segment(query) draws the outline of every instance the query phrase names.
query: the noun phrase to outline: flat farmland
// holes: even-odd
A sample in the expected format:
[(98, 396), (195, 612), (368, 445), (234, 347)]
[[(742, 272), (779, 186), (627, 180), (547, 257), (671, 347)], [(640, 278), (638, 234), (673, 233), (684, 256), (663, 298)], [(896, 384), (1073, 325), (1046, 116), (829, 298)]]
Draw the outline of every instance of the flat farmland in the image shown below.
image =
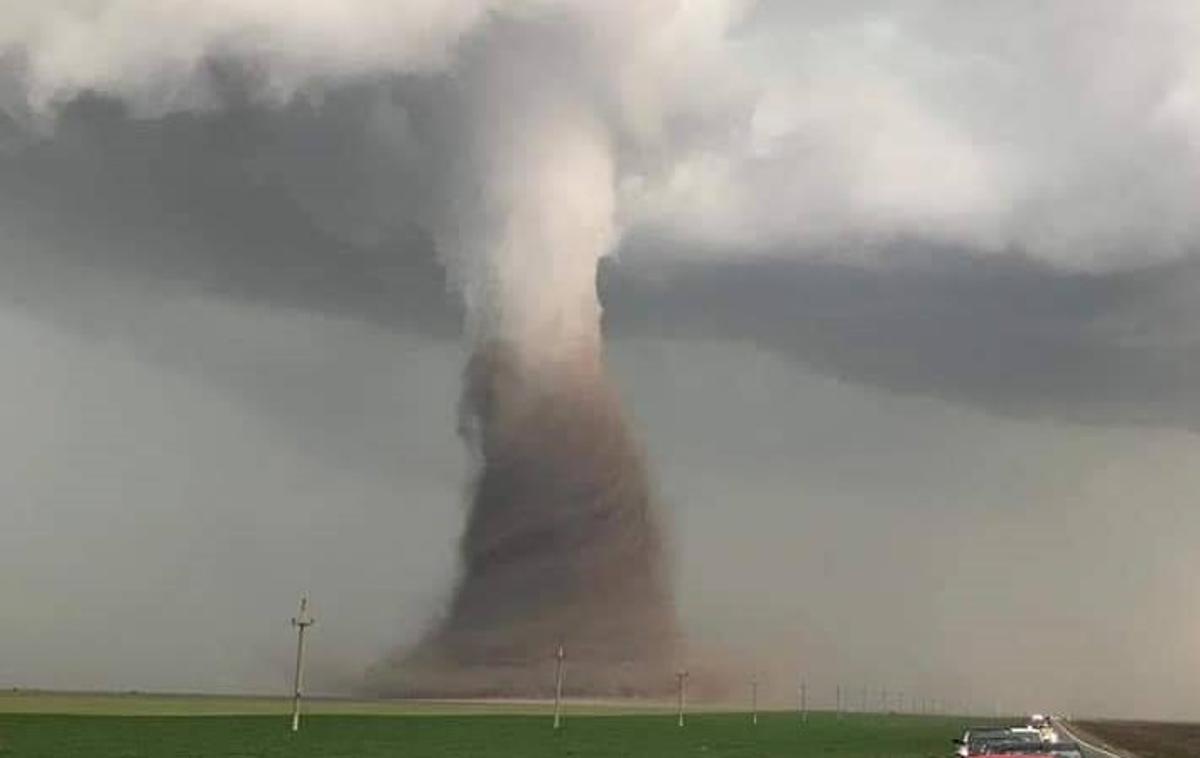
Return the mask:
[(1077, 723), (1081, 728), (1112, 745), (1135, 753), (1142, 758), (1194, 758), (1200, 755), (1200, 724), (1132, 721), (1085, 721)]
[[(707, 712), (690, 715), (683, 729), (668, 712), (619, 712), (614, 707), (568, 712), (561, 731), (552, 730), (541, 704), (473, 704), (318, 701), (298, 734), (289, 732), (285, 701), (247, 698), (165, 698), (94, 696), (92, 701), (71, 694), (57, 704), (60, 712), (31, 712), (30, 701), (48, 697), (9, 697), (0, 711), (0, 756), (39, 758), (86, 756), (93, 758), (371, 758), (375, 756), (541, 758), (655, 757), (764, 758), (775, 756), (820, 756), (918, 758), (947, 755), (951, 740), (967, 722), (960, 718), (889, 715), (812, 713), (804, 724), (795, 713), (764, 712), (755, 726), (747, 713)], [(369, 709), (359, 713), (322, 713), (324, 707)], [(174, 715), (148, 715), (163, 708), (163, 701), (173, 701)], [(240, 706), (251, 713), (219, 715)], [(123, 705), (127, 715), (114, 715)], [(57, 705), (43, 700), (44, 709)]]

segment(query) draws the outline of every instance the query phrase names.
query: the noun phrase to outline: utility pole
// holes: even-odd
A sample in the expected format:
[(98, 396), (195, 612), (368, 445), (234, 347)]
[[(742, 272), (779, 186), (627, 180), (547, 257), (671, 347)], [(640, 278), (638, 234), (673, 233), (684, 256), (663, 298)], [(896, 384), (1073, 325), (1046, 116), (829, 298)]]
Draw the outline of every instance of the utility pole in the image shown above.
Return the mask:
[(800, 696), (800, 714), (802, 723), (807, 721), (806, 689), (806, 681), (802, 678), (800, 682), (799, 694)]
[(836, 716), (838, 719), (842, 718), (842, 709), (841, 686), (839, 683), (836, 687), (835, 696), (835, 708)]
[(294, 677), (292, 719), (292, 731), (295, 732), (299, 730), (300, 717), (302, 681), (302, 670), (305, 632), (307, 628), (315, 623), (315, 619), (308, 615), (307, 606), (307, 596), (302, 596), (300, 601), (299, 612), (297, 616), (291, 619), (291, 623), (297, 630), (297, 648)]
[(685, 670), (681, 670), (676, 675), (678, 682), (678, 726), (683, 728), (685, 721), (686, 697), (686, 681), (689, 673)]
[(556, 677), (553, 728), (556, 730), (561, 727), (561, 701), (564, 672), (565, 652), (563, 644), (560, 643), (556, 652)]
[(758, 675), (756, 674), (751, 677), (752, 711), (752, 723), (757, 726), (758, 720)]

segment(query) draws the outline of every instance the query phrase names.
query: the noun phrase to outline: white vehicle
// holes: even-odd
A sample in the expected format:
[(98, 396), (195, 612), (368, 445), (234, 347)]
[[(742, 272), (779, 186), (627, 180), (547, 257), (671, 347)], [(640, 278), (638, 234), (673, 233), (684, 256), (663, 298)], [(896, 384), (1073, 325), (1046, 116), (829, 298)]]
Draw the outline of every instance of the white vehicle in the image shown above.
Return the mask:
[(1042, 741), (1048, 743), (1053, 744), (1058, 742), (1059, 736), (1057, 732), (1053, 727), (1052, 720), (1047, 716), (1040, 714), (1032, 714), (1029, 719), (1028, 729), (1035, 730), (1040, 736)]

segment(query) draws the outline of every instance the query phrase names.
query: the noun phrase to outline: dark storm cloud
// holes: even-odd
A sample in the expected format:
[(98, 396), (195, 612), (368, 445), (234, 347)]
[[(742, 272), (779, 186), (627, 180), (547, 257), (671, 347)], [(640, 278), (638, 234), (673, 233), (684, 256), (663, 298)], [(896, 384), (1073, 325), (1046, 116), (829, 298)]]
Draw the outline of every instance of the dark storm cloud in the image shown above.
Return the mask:
[(981, 258), (913, 243), (891, 253), (902, 262), (865, 268), (809, 261), (781, 259), (722, 265), (681, 265), (640, 277), (614, 267), (608, 287), (610, 323), (616, 333), (642, 333), (750, 341), (788, 355), (821, 372), (891, 391), (927, 395), (1010, 415), (1099, 424), (1142, 424), (1200, 430), (1200, 333), (1194, 327), (1198, 314), (1193, 294), (1200, 285), (1200, 264), (1190, 261), (1102, 274), (1060, 271), (1017, 255)]
[[(232, 107), (149, 120), (133, 118), (118, 101), (84, 97), (65, 107), (52, 134), (34, 135), (9, 120), (0, 159), (0, 216), (6, 236), (0, 292), (9, 303), (87, 331), (121, 332), (122, 319), (77, 292), (100, 281), (127, 292), (195, 293), (338, 315), (391, 329), (451, 338), (459, 333), (459, 314), (427, 234), (413, 221), (424, 201), (419, 151), (396, 149), (404, 135), (378, 127), (382, 107), (396, 111), (393, 86), (367, 85), (331, 93), (321, 103), (266, 109), (238, 102), (236, 81), (228, 85)], [(892, 245), (880, 265), (837, 264), (838, 251), (692, 250), (682, 243), (635, 236), (626, 241), (619, 262), (606, 264), (600, 284), (610, 330), (615, 336), (648, 334), (753, 341), (820, 371), (892, 391), (930, 395), (999, 413), (1087, 422), (1200, 428), (1200, 338), (1195, 329), (1200, 266), (1191, 260), (1100, 273), (1062, 270), (1018, 254), (980, 256), (916, 240)], [(379, 198), (399, 198), (393, 208)]]
[[(445, 334), (454, 329), (455, 315), (425, 233), (392, 212), (360, 221), (352, 214), (370, 212), (371, 173), (395, 170), (401, 156), (372, 140), (373, 97), (354, 91), (334, 95), (318, 110), (299, 104), (279, 112), (238, 105), (235, 84), (229, 107), (210, 113), (174, 115), (155, 120), (134, 120), (119, 101), (84, 96), (63, 108), (50, 135), (33, 135), (9, 124), (11, 148), (0, 153), (0, 217), (8, 243), (4, 251), (6, 297), (36, 310), (66, 308), (73, 282), (111, 278), (131, 286), (216, 295), (351, 316), (363, 320)], [(403, 207), (403, 192), (393, 196)]]
[[(1027, 1), (986, 9), (954, 3), (718, 2), (698, 4), (544, 2), (521, 9), (503, 2), (404, 4), (380, 14), (372, 2), (317, 4), (301, 13), (287, 3), (194, 7), (169, 15), (153, 2), (94, 3), (89, 14), (69, 2), (20, 5), (0, 27), (0, 223), (5, 239), (0, 293), (11, 302), (93, 331), (112, 321), (97, 290), (195, 292), (340, 315), (391, 328), (448, 336), (460, 333), (458, 307), (433, 249), (438, 174), (461, 155), (452, 138), (478, 121), (504, 119), (513, 94), (493, 86), (471, 92), (469, 64), (489, 49), (545, 52), (533, 69), (557, 71), (600, 112), (615, 144), (617, 214), (628, 235), (604, 293), (613, 330), (754, 340), (828, 373), (891, 390), (929, 394), (1006, 413), (1106, 423), (1148, 423), (1194, 428), (1196, 238), (1197, 24), (1189, 2), (1045, 7)], [(498, 107), (446, 109), (445, 97), (460, 84), (467, 98)], [(898, 248), (940, 251), (892, 262)], [(505, 38), (506, 23), (533, 36)]]

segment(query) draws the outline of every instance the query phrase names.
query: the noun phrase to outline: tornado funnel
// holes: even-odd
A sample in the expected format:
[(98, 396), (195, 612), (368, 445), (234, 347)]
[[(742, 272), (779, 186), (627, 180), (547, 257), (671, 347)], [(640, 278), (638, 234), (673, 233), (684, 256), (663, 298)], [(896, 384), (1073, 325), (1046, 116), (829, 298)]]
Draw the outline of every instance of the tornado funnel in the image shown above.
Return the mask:
[(478, 461), (470, 512), (461, 541), (461, 575), (445, 616), (416, 648), (377, 669), (371, 677), (376, 692), (410, 696), (540, 696), (554, 687), (546, 671), (559, 644), (565, 647), (568, 670), (565, 689), (568, 693), (617, 696), (670, 692), (678, 627), (664, 555), (663, 533), (643, 458), (626, 425), (615, 390), (603, 372), (597, 349), (551, 367), (525, 365), (517, 351), (493, 342), (477, 350), (466, 371), (462, 430)]

